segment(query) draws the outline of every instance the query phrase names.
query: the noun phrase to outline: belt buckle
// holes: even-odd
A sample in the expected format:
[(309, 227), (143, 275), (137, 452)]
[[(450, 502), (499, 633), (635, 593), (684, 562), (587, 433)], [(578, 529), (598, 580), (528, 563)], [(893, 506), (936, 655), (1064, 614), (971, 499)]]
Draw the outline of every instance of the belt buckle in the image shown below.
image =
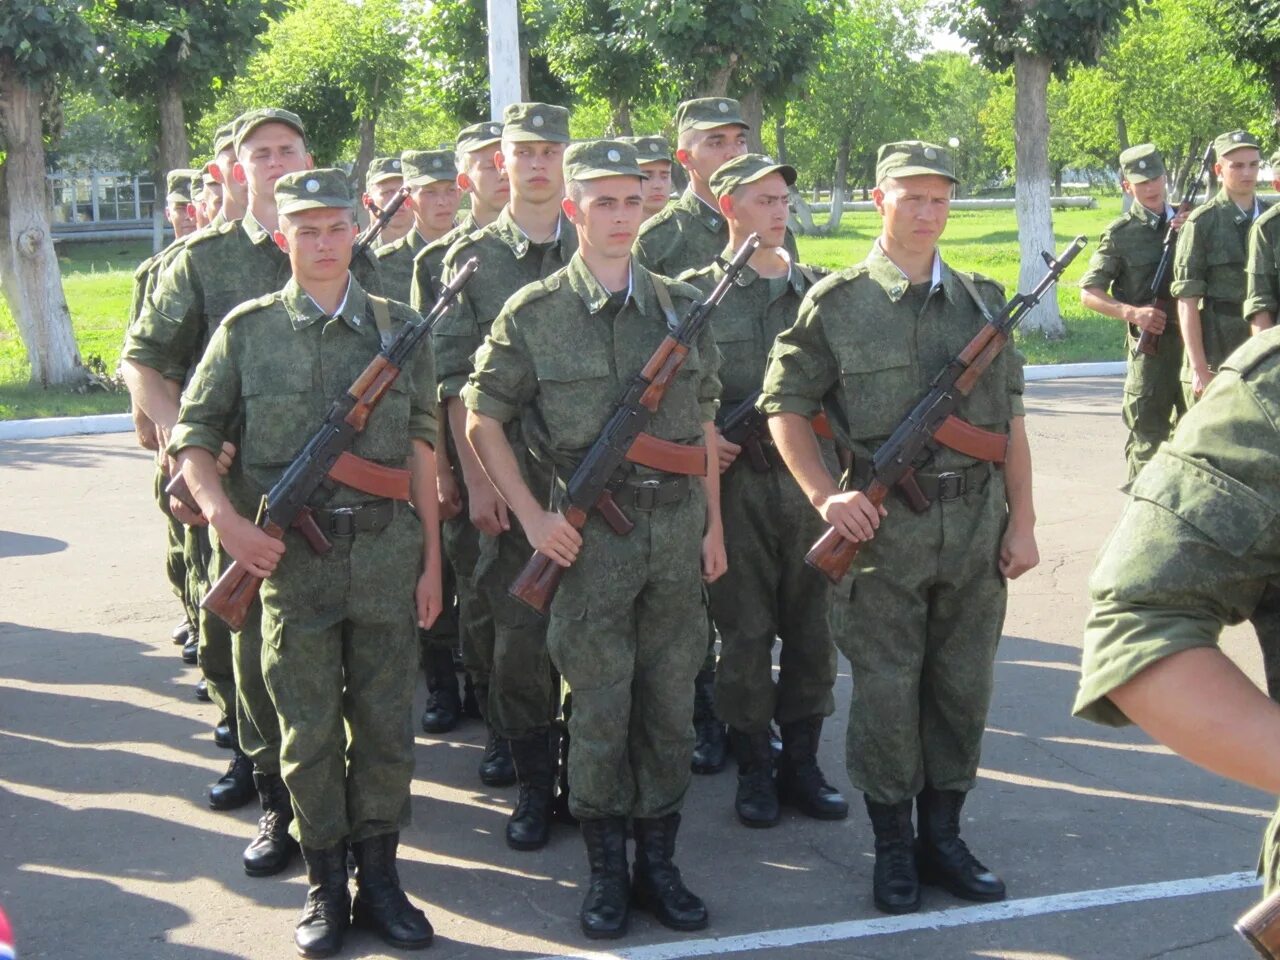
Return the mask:
[(944, 472), (937, 475), (937, 496), (939, 501), (948, 502), (960, 499), (965, 492), (965, 479), (962, 473), (954, 472)]
[(355, 508), (350, 507), (334, 508), (329, 513), (328, 527), (330, 535), (342, 538), (349, 538), (354, 536), (356, 532), (355, 513)]
[(657, 505), (657, 495), (662, 483), (661, 479), (647, 479), (633, 485), (634, 491), (633, 505), (635, 509), (648, 512), (653, 511)]

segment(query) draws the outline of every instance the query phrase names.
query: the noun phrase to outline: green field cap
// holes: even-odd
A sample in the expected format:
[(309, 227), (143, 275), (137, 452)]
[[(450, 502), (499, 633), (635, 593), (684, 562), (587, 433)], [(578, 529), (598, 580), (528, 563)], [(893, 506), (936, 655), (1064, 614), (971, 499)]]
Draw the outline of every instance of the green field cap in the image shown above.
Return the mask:
[(168, 172), (166, 178), (166, 203), (191, 203), (191, 183), (193, 176), (198, 176), (198, 171), (188, 168), (175, 168)]
[(204, 174), (202, 170), (196, 169), (192, 169), (189, 181), (189, 189), (192, 202), (196, 202), (203, 191), (204, 181)]
[(669, 143), (663, 136), (641, 136), (639, 137), (625, 137), (619, 138), (621, 142), (629, 144), (635, 147), (639, 164), (644, 165), (659, 162), (671, 162), (672, 158)]
[(211, 184), (216, 184), (221, 182), (214, 176), (209, 168), (208, 164), (203, 170), (201, 176), (203, 185), (207, 186)]
[(218, 127), (214, 135), (212, 152), (214, 157), (225, 150), (234, 148), (237, 118)]
[(1121, 153), (1119, 159), (1123, 178), (1131, 183), (1143, 183), (1157, 178), (1165, 174), (1166, 170), (1162, 156), (1154, 144), (1147, 143), (1130, 147)]
[(406, 151), (401, 154), (401, 166), (405, 179), (405, 186), (419, 186), (435, 182), (446, 181), (452, 182), (456, 179), (457, 171), (454, 150), (434, 150), (432, 151)]
[(535, 102), (509, 104), (505, 109), (502, 133), (502, 138), (511, 141), (536, 141), (560, 143), (569, 143), (569, 111), (564, 107)]
[(497, 144), (502, 139), (503, 127), (502, 123), (495, 121), (484, 121), (464, 128), (457, 134), (456, 149), (459, 153), (470, 153), (479, 149)]
[(376, 184), (389, 179), (403, 179), (402, 162), (400, 157), (375, 157), (371, 162), (366, 174), (366, 188), (370, 188)]
[(1260, 140), (1247, 131), (1243, 130), (1236, 130), (1219, 135), (1214, 141), (1214, 147), (1215, 157), (1219, 160), (1236, 150), (1247, 148), (1260, 149)]
[(639, 167), (635, 147), (620, 140), (601, 139), (573, 143), (566, 149), (563, 160), (564, 176), (566, 181), (580, 181), (615, 176), (632, 176), (647, 180), (647, 176)]
[(334, 168), (319, 168), (311, 170), (285, 174), (275, 182), (275, 195), (278, 213), (285, 215), (303, 210), (323, 208), (350, 208), (354, 206), (350, 188), (345, 174), (342, 170)]
[(901, 178), (924, 175), (939, 175), (957, 182), (952, 157), (949, 150), (941, 146), (921, 141), (901, 141), (884, 144), (879, 149), (876, 168), (876, 182), (880, 183), (887, 177)]
[(255, 129), (269, 123), (281, 123), (292, 128), (305, 139), (305, 130), (302, 120), (297, 114), (280, 108), (261, 108), (244, 114), (236, 121), (238, 125), (234, 134), (234, 148), (238, 152), (244, 141)]
[(710, 97), (683, 101), (677, 108), (675, 118), (678, 133), (683, 133), (686, 129), (707, 130), (726, 125), (736, 125), (750, 130), (750, 125), (743, 120), (739, 101), (730, 98), (718, 97)]
[(716, 170), (709, 180), (709, 186), (714, 195), (719, 198), (729, 194), (739, 187), (759, 180), (772, 173), (780, 173), (788, 187), (794, 184), (797, 178), (797, 171), (789, 165), (776, 163), (771, 157), (759, 154), (746, 154), (727, 161)]

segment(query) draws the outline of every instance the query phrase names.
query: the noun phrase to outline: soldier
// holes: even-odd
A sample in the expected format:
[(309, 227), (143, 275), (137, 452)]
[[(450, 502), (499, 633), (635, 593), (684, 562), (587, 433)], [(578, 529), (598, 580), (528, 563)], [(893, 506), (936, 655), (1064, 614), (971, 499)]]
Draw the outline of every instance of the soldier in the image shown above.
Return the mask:
[[(1246, 280), (1246, 299), (1242, 312), (1255, 333), (1273, 326), (1280, 306), (1280, 214), (1278, 205), (1264, 213), (1254, 224), (1250, 231)], [(1269, 159), (1273, 188), (1280, 192), (1280, 149)]]
[(223, 190), (222, 184), (210, 170), (212, 162), (201, 172), (203, 216), (207, 225), (218, 223), (217, 217), (222, 208)]
[(646, 174), (644, 207), (646, 219), (650, 218), (665, 209), (672, 191), (672, 159), (668, 142), (664, 137), (659, 136), (622, 137), (621, 140), (634, 146), (636, 150), (641, 170)]
[[(804, 563), (804, 555), (823, 532), (823, 524), (765, 436), (756, 463), (741, 455), (741, 448), (720, 436), (721, 501), (729, 565), (727, 574), (709, 587), (710, 609), (721, 634), (721, 654), (714, 695), (720, 717), (727, 722), (740, 776), (734, 806), (739, 820), (748, 827), (772, 827), (780, 821), (779, 798), (809, 816), (830, 820), (846, 818), (849, 805), (826, 781), (815, 760), (824, 718), (833, 712), (836, 652), (827, 620), (829, 595), (827, 579)], [(712, 327), (721, 357), (722, 417), (744, 403), (753, 404), (762, 384), (766, 361), (776, 335), (793, 324), (804, 293), (819, 279), (815, 269), (793, 262), (785, 249), (789, 188), (796, 180), (796, 170), (755, 153), (728, 160), (709, 180), (729, 227), (729, 245), (713, 265), (680, 277), (707, 293), (724, 277), (723, 264), (752, 232), (763, 241), (719, 307)], [(783, 747), (775, 783), (770, 721), (780, 725)], [(771, 649), (779, 636), (783, 644), (777, 684), (773, 680)], [(831, 471), (837, 468), (833, 445), (823, 440), (824, 460)]]
[[(402, 162), (399, 157), (377, 157), (371, 163), (366, 175), (366, 191), (361, 200), (374, 218), (390, 203), (404, 184)], [(397, 210), (390, 220), (382, 229), (377, 239), (379, 245), (393, 244), (409, 234), (414, 225), (414, 213), (405, 202)]]
[[(279, 760), (295, 813), (291, 830), (302, 847), (310, 887), (294, 940), (302, 957), (327, 957), (339, 949), (349, 922), (373, 930), (394, 947), (418, 949), (431, 943), (433, 928), (400, 888), (395, 862), (400, 830), (409, 822), (413, 740), (410, 721), (417, 651), (414, 623), (429, 627), (440, 609), (440, 560), (432, 446), (436, 438), (435, 382), (429, 345), (422, 344), (355, 441), (352, 453), (397, 473), (408, 463), (413, 505), (339, 485), (315, 518), (332, 543), (330, 552), (315, 554), (295, 529), (274, 540), (247, 518), (323, 419), (326, 410), (380, 351), (381, 338), (421, 319), (404, 305), (368, 295), (349, 272), (356, 229), (351, 193), (342, 170), (323, 169), (284, 174), (276, 181), (277, 242), (290, 258), (292, 277), (281, 291), (241, 304), (219, 326), (186, 391), (169, 447), (226, 553), (265, 581), (262, 590), (262, 670), (284, 734)], [(237, 469), (224, 492), (213, 459), (232, 436), (240, 444)], [(348, 847), (356, 863), (357, 896), (347, 894)]]
[[(1209, 388), (1132, 485), (1129, 500), (1089, 579), (1093, 606), (1085, 628), (1081, 680), (1073, 711), (1076, 716), (1113, 727), (1135, 722), (1158, 741), (1203, 767), (1273, 794), (1280, 794), (1280, 711), (1218, 647), (1222, 627), (1248, 619), (1280, 573), (1280, 540), (1274, 520), (1280, 507), (1280, 438), (1275, 411), (1280, 407), (1280, 333), (1273, 329), (1253, 337), (1222, 362)], [(1280, 810), (1265, 831), (1260, 869), (1268, 895), (1280, 886)]]
[(191, 179), (198, 171), (187, 168), (176, 168), (169, 171), (166, 176), (166, 201), (164, 215), (174, 232), (175, 239), (181, 239), (195, 232), (198, 228), (192, 208)]
[(408, 209), (412, 227), (401, 239), (381, 244), (376, 253), (385, 288), (398, 299), (406, 303), (410, 301), (415, 256), (427, 245), (439, 240), (453, 229), (460, 200), (460, 193), (455, 181), (457, 176), (454, 153), (450, 150), (406, 151), (400, 156), (400, 169), (403, 176), (403, 185), (411, 189), (402, 209)]
[[(866, 481), (871, 456), (939, 372), (1004, 304), (998, 284), (945, 266), (938, 249), (956, 179), (949, 150), (913, 140), (883, 145), (879, 151), (873, 197), (882, 218), (882, 231), (865, 261), (822, 280), (808, 292), (795, 325), (778, 337), (769, 361), (760, 408), (770, 415), (770, 429), (786, 464), (825, 521), (847, 539), (863, 543), (851, 579), (838, 589), (837, 643), (850, 661), (854, 682), (846, 746), (849, 777), (864, 796), (875, 834), (874, 901), (883, 912), (900, 913), (918, 910), (920, 882), (940, 885), (966, 900), (993, 901), (1005, 898), (1005, 884), (978, 861), (958, 834), (961, 808), (975, 781), (1007, 596), (1006, 579), (1015, 579), (1038, 562), (1031, 491), (1031, 459), (1023, 418), (1021, 357), (1011, 347), (1000, 354), (956, 412), (973, 426), (1008, 437), (1004, 468), (944, 446), (916, 476), (929, 503), (917, 513), (896, 502), (878, 511), (856, 486)], [(839, 486), (823, 464), (809, 419), (824, 410), (839, 445), (853, 453), (852, 466)], [(919, 841), (912, 827), (913, 800), (918, 807)]]
[(221, 185), (223, 190), (222, 202), (218, 217), (211, 223), (220, 227), (222, 223), (241, 219), (247, 210), (248, 202), (247, 183), (235, 176), (234, 168), (237, 161), (235, 146), (235, 134), (242, 119), (239, 117), (219, 128), (215, 135), (213, 159), (206, 169)]
[[(518, 103), (506, 107), (497, 166), (506, 172), (510, 188), (510, 201), (492, 224), (457, 241), (446, 254), (443, 268), (446, 279), (468, 258), (477, 257), (484, 273), (482, 282), (470, 284), (459, 299), (459, 307), (441, 320), (434, 334), (438, 378), (467, 495), (470, 522), (481, 534), (478, 545), (455, 544), (453, 557), (459, 583), (469, 576), (485, 607), (480, 617), (468, 623), (472, 645), (469, 665), (484, 718), (492, 730), (479, 773), (484, 783), (510, 782), (512, 767), (520, 791), (504, 836), (512, 849), (531, 850), (545, 846), (549, 836), (555, 777), (549, 733), (559, 697), (545, 643), (545, 621), (507, 593), (510, 584), (531, 553), (522, 533), (511, 524), (508, 508), (466, 440), (461, 390), (472, 370), (473, 356), (509, 297), (525, 285), (545, 277), (564, 266), (577, 248), (577, 235), (559, 206), (564, 195), (562, 156), (569, 139), (569, 115), (566, 108), (539, 103)], [(531, 474), (542, 469), (530, 462)], [(474, 612), (464, 606), (464, 618)]]
[[(1082, 303), (1091, 310), (1127, 323), (1128, 358), (1122, 415), (1129, 432), (1125, 448), (1130, 482), (1169, 435), (1185, 408), (1179, 377), (1182, 365), (1182, 344), (1178, 325), (1170, 323), (1160, 302), (1170, 302), (1167, 286), (1159, 292), (1158, 302), (1151, 302), (1150, 285), (1161, 257), (1166, 231), (1182, 229), (1187, 215), (1176, 216), (1167, 199), (1167, 174), (1162, 156), (1153, 144), (1141, 144), (1121, 152), (1122, 190), (1134, 200), (1127, 212), (1107, 226), (1080, 282)], [(1160, 336), (1158, 352), (1154, 357), (1137, 351), (1137, 341), (1143, 331)]]
[(1248, 326), (1241, 312), (1246, 293), (1245, 273), (1249, 228), (1269, 205), (1256, 196), (1256, 183), (1261, 161), (1258, 139), (1246, 131), (1238, 130), (1220, 135), (1214, 142), (1216, 163), (1214, 168), (1223, 185), (1217, 195), (1192, 213), (1178, 239), (1171, 291), (1178, 300), (1179, 319), (1186, 355), (1181, 377), (1187, 406), (1191, 406), (1210, 382), (1219, 364), (1248, 337)]
[[(588, 852), (590, 883), (580, 914), (581, 929), (589, 938), (615, 938), (625, 934), (630, 904), (652, 911), (661, 923), (678, 931), (706, 927), (707, 908), (685, 887), (672, 860), (683, 797), (690, 779), (692, 677), (704, 653), (702, 585), (724, 573), (725, 559), (718, 503), (714, 417), (718, 387), (716, 346), (706, 327), (649, 426), (656, 437), (682, 444), (705, 444), (704, 480), (638, 467), (614, 496), (638, 527), (625, 537), (617, 536), (594, 512), (580, 534), (559, 512), (545, 510), (546, 491), (526, 484), (504, 425), (521, 419), (538, 427), (523, 432), (534, 456), (552, 463), (562, 481), (603, 427), (625, 385), (639, 372), (668, 333), (668, 325), (698, 297), (696, 289), (649, 272), (631, 257), (632, 242), (643, 217), (642, 176), (633, 147), (615, 140), (572, 144), (563, 160), (570, 193), (563, 206), (578, 236), (578, 252), (563, 270), (523, 288), (507, 302), (481, 349), (466, 391), (468, 433), (487, 471), (518, 518), (531, 545), (568, 568), (551, 607), (547, 646), (574, 695), (570, 759), (574, 787), (569, 802), (581, 825)], [(627, 820), (633, 824), (636, 852), (634, 880), (628, 897)]]

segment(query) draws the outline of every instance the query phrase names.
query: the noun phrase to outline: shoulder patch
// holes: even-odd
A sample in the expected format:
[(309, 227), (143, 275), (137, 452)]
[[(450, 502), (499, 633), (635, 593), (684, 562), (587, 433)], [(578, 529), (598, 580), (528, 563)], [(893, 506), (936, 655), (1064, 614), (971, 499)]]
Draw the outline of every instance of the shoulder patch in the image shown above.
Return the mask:
[(241, 303), (230, 311), (222, 320), (220, 326), (228, 326), (242, 317), (256, 312), (271, 305), (277, 301), (278, 293), (272, 293)]
[(819, 299), (839, 287), (851, 282), (855, 281), (868, 274), (867, 269), (861, 265), (856, 265), (832, 272), (818, 281), (815, 285), (810, 288), (806, 295), (810, 299)]
[(509, 298), (503, 308), (504, 312), (514, 312), (540, 300), (560, 290), (561, 286), (561, 279), (558, 271), (545, 278), (525, 285), (514, 292)]
[(373, 256), (376, 260), (380, 260), (398, 253), (405, 247), (405, 237), (379, 247), (372, 251)]

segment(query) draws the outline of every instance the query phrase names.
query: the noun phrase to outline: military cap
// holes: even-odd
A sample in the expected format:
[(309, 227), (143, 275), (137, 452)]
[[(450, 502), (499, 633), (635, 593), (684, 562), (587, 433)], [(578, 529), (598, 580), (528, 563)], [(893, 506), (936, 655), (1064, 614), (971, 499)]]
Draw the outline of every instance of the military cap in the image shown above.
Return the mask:
[(176, 168), (168, 171), (166, 178), (166, 203), (191, 203), (191, 181), (193, 176), (199, 172), (188, 168)]
[(723, 164), (714, 172), (709, 181), (709, 186), (714, 195), (719, 198), (729, 194), (740, 186), (755, 182), (772, 173), (780, 173), (788, 186), (794, 185), (797, 178), (797, 171), (789, 165), (776, 163), (771, 157), (749, 153), (732, 159)]
[(323, 208), (352, 208), (354, 204), (347, 178), (342, 170), (334, 168), (319, 168), (282, 175), (275, 183), (275, 195), (278, 213), (285, 215), (303, 210)]
[(687, 129), (706, 130), (726, 125), (736, 125), (750, 130), (750, 125), (743, 120), (739, 101), (730, 98), (718, 97), (710, 97), (683, 101), (677, 108), (675, 118), (678, 133), (682, 133)]
[(210, 165), (206, 165), (201, 174), (202, 184), (206, 186), (220, 182), (212, 173), (210, 169), (211, 163)]
[(214, 157), (225, 150), (234, 148), (236, 131), (239, 117), (218, 127), (214, 135), (212, 153)]
[(1130, 147), (1121, 153), (1119, 159), (1123, 178), (1131, 183), (1143, 183), (1157, 178), (1165, 174), (1166, 170), (1162, 156), (1154, 144), (1147, 143)]
[(572, 143), (566, 150), (563, 159), (564, 176), (566, 181), (582, 181), (613, 176), (633, 176), (643, 179), (648, 178), (639, 166), (635, 147), (620, 140), (599, 139)]
[(497, 144), (501, 140), (503, 133), (503, 124), (496, 121), (485, 121), (467, 126), (459, 131), (456, 142), (456, 150), (460, 153), (469, 153), (487, 146)]
[(1236, 130), (1219, 135), (1213, 142), (1215, 158), (1219, 160), (1236, 150), (1247, 148), (1260, 149), (1260, 140), (1247, 131), (1243, 130)]
[(880, 183), (887, 177), (899, 178), (923, 175), (940, 175), (959, 183), (954, 171), (954, 165), (950, 151), (941, 146), (921, 141), (900, 141), (884, 144), (879, 148), (876, 169), (876, 182)]
[(457, 171), (455, 153), (451, 150), (435, 150), (431, 151), (404, 151), (401, 155), (401, 166), (405, 179), (405, 186), (420, 186), (434, 182), (447, 181), (451, 182), (456, 179)]
[(371, 161), (366, 174), (366, 187), (370, 188), (376, 184), (389, 179), (403, 178), (402, 162), (399, 157), (385, 156), (387, 157), (376, 157)]
[(245, 113), (235, 121), (237, 125), (234, 132), (234, 148), (238, 152), (245, 139), (257, 128), (270, 123), (280, 123), (292, 128), (305, 139), (305, 128), (301, 119), (296, 113), (279, 108), (262, 108)]
[(509, 104), (504, 110), (502, 138), (511, 141), (538, 141), (560, 143), (569, 143), (569, 112), (566, 108), (537, 102)]
[(204, 173), (203, 169), (192, 169), (189, 181), (189, 187), (191, 199), (194, 203), (203, 191), (204, 181)]
[(622, 142), (630, 144), (635, 147), (640, 165), (658, 162), (672, 162), (672, 157), (668, 141), (662, 136), (641, 136), (639, 137), (625, 137), (619, 138)]

